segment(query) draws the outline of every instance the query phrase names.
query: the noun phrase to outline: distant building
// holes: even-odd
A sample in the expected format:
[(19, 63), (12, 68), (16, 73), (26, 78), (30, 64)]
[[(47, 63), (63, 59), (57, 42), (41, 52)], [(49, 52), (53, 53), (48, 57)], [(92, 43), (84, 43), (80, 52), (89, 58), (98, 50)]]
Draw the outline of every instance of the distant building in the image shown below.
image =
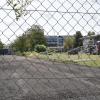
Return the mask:
[(64, 37), (66, 36), (45, 36), (46, 38), (47, 46), (50, 48), (59, 50), (63, 50), (64, 48)]
[(52, 47), (63, 46), (64, 42), (64, 38), (61, 36), (46, 36), (46, 39), (48, 47)]

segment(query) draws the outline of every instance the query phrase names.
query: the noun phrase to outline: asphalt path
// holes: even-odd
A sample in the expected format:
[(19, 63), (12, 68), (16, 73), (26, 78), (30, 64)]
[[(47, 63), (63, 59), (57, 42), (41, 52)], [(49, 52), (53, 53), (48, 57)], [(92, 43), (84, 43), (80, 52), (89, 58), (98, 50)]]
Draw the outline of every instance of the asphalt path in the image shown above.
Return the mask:
[(66, 64), (48, 61), (44, 61), (40, 59), (32, 58), (28, 58), (16, 56), (15, 55), (13, 56), (0, 56), (0, 100), (100, 100), (100, 69), (98, 68), (92, 68), (84, 66), (82, 66), (74, 64)]

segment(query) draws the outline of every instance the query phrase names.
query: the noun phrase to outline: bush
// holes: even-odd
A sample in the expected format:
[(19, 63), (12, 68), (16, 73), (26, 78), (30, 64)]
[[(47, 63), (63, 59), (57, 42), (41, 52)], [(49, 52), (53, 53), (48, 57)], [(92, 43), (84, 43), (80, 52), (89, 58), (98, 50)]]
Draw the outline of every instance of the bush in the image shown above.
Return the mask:
[(46, 46), (44, 45), (36, 45), (35, 47), (35, 51), (38, 52), (45, 52), (46, 50)]
[(25, 56), (27, 55), (23, 52), (17, 51), (15, 54), (18, 56)]

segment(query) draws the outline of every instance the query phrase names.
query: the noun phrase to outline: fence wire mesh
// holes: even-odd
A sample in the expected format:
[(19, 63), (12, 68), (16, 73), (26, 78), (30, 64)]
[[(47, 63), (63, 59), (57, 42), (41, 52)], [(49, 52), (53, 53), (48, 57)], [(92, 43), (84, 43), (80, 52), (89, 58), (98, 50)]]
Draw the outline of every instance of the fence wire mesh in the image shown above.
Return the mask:
[(0, 42), (0, 100), (100, 100), (100, 68), (99, 70), (100, 64), (100, 27), (100, 0), (33, 0), (30, 5), (29, 5), (24, 9), (25, 15), (18, 16), (12, 7), (8, 5), (6, 0), (0, 1), (0, 37), (1, 41)]

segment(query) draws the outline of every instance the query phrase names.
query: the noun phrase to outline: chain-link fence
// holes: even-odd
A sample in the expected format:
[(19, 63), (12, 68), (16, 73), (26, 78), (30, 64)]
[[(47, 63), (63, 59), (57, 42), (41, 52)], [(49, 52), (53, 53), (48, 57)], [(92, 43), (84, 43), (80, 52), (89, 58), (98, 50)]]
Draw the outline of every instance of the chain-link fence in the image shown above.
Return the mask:
[(0, 45), (0, 100), (100, 100), (100, 55), (99, 57), (100, 51), (100, 1), (98, 0), (39, 0), (34, 0), (21, 12), (18, 11), (22, 9), (14, 9), (14, 7), (8, 6), (7, 2), (8, 1), (4, 0), (0, 2), (0, 40), (1, 38)]

